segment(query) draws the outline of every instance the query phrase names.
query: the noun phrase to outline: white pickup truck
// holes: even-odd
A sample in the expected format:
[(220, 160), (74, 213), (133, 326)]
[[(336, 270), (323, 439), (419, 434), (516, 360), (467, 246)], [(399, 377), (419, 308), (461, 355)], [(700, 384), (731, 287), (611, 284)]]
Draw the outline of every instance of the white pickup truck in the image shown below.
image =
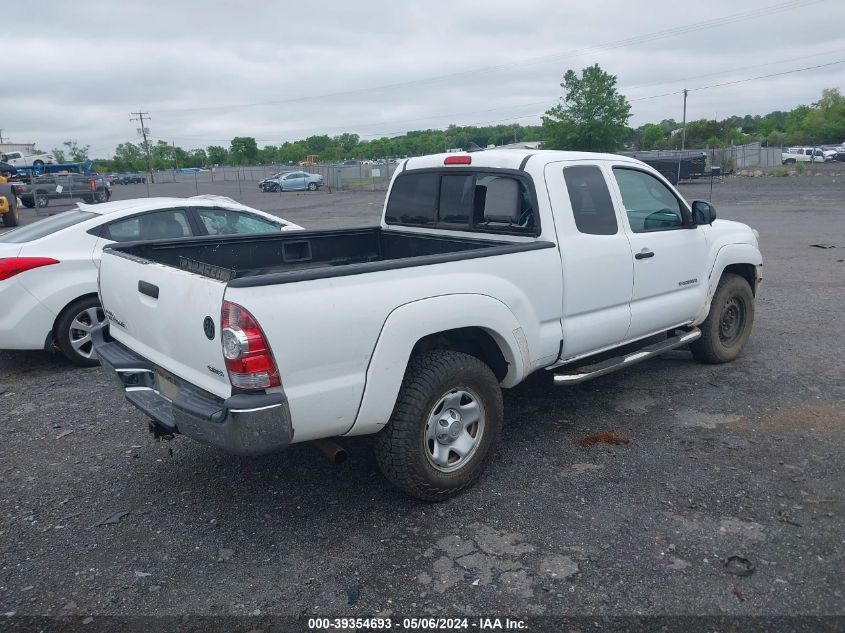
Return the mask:
[(110, 323), (94, 333), (96, 353), (130, 401), (149, 417), (156, 433), (180, 433), (235, 454), (258, 454), (284, 449), (289, 443), (376, 433), (376, 457), (387, 479), (412, 495), (429, 500), (445, 499), (473, 484), (493, 455), (503, 421), (501, 389), (513, 387), (537, 370), (551, 370), (557, 385), (575, 384), (685, 345), (704, 363), (733, 361), (750, 337), (762, 262), (756, 232), (741, 223), (719, 219), (706, 201), (689, 204), (655, 170), (632, 158), (615, 155), (548, 151), (495, 150), (410, 158), (393, 176), (380, 227), (258, 235), (192, 238), (112, 245), (103, 252), (99, 294)]

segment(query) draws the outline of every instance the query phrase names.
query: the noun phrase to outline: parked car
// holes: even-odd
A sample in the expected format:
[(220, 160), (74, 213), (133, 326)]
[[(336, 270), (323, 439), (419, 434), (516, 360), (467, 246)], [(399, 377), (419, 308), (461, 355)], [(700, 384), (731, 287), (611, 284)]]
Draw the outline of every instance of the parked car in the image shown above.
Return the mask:
[(821, 148), (815, 147), (790, 147), (782, 151), (782, 164), (794, 164), (797, 162), (824, 162), (831, 159), (826, 157), (824, 152)]
[(25, 154), (19, 151), (15, 151), (0, 155), (0, 159), (4, 162), (8, 163), (14, 166), (40, 166), (46, 163), (55, 163), (57, 159), (51, 154), (46, 153), (32, 154)]
[(291, 170), (287, 170), (275, 174), (258, 182), (258, 188), (263, 191), (271, 191), (270, 187), (275, 187), (278, 180), (285, 175), (289, 173), (292, 173)]
[(388, 480), (422, 500), (440, 500), (461, 492), (476, 481), (493, 456), (503, 422), (501, 389), (515, 386), (536, 370), (553, 370), (556, 385), (575, 384), (688, 344), (699, 361), (722, 364), (738, 357), (751, 333), (762, 262), (756, 233), (742, 223), (716, 219), (715, 207), (704, 201), (688, 203), (656, 170), (637, 160), (616, 155), (550, 151), (496, 150), (410, 158), (392, 179), (380, 226), (276, 235), (111, 246), (103, 252), (99, 289), (109, 322), (91, 333), (104, 368), (160, 434), (180, 433), (238, 455), (277, 452), (292, 443), (348, 435), (375, 434), (376, 459)]
[(831, 157), (831, 160), (836, 161), (845, 162), (845, 147), (834, 148), (834, 153)]
[(5, 162), (0, 161), (0, 175), (8, 174), (11, 175), (17, 175), (17, 169), (15, 166)]
[(131, 184), (146, 184), (146, 174), (135, 174), (124, 174), (120, 180), (120, 184), (126, 185)]
[(223, 197), (197, 196), (189, 198), (156, 198), (116, 201), (94, 206), (83, 205), (0, 235), (0, 306), (14, 306), (15, 310), (0, 310), (0, 349), (59, 349), (71, 361), (80, 365), (95, 365), (90, 333), (94, 326), (105, 321), (97, 295), (97, 269), (103, 248), (112, 243), (190, 236), (211, 236), (266, 233), (302, 229), (297, 225)]
[(98, 174), (82, 174), (69, 173), (65, 174), (46, 174), (35, 177), (33, 183), (16, 185), (16, 191), (24, 206), (28, 208), (38, 207), (42, 208), (48, 206), (50, 201), (60, 199), (68, 200), (81, 199), (89, 204), (107, 202), (111, 196), (111, 189), (104, 179)]
[(291, 172), (284, 172), (273, 177), (260, 182), (259, 187), (265, 192), (270, 192), (304, 190), (315, 191), (323, 186), (323, 177), (318, 174), (313, 174), (302, 171), (295, 171)]

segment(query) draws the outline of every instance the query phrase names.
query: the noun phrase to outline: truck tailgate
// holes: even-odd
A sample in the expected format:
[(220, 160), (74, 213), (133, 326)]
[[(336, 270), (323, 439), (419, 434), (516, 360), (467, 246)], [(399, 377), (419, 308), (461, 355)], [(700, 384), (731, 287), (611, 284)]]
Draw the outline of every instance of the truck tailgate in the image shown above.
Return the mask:
[(102, 256), (99, 281), (100, 297), (110, 322), (109, 330), (112, 337), (161, 368), (159, 382), (164, 388), (173, 383), (166, 378), (168, 372), (220, 397), (228, 397), (232, 393), (225, 366), (220, 340), (220, 321), (226, 283), (186, 271), (106, 250)]

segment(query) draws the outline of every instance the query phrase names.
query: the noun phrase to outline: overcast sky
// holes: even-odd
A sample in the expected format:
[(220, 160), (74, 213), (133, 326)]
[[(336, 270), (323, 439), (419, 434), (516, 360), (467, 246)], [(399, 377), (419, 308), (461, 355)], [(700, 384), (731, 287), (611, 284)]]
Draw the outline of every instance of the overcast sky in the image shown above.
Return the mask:
[[(109, 156), (118, 142), (139, 140), (129, 111), (149, 111), (152, 136), (188, 148), (227, 143), (234, 136), (255, 136), (261, 146), (321, 133), (354, 132), (368, 138), (448, 125), (511, 122), (531, 124), (560, 97), (563, 72), (596, 63), (617, 76), (620, 89), (632, 102), (631, 126), (682, 116), (681, 96), (650, 96), (845, 60), (845, 3), (841, 0), (712, 0), (692, 4), (661, 0), (517, 1), (476, 0), (269, 2), (170, 1), (146, 0), (128, 5), (92, 0), (80, 4), (47, 0), (17, 6), (14, 33), (6, 38), (4, 82), (0, 95), (0, 130), (12, 142), (33, 142), (46, 151), (71, 138), (91, 146), (93, 157)], [(690, 92), (687, 119), (763, 113), (817, 100), (823, 88), (845, 85), (845, 62), (808, 71)]]

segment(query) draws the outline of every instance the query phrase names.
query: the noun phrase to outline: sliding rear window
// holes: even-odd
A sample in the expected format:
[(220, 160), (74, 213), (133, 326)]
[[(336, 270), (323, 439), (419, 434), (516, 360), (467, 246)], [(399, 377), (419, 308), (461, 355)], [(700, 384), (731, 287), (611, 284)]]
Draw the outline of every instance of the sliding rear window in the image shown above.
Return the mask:
[(386, 210), (386, 223), (394, 225), (420, 226), (469, 231), (535, 235), (539, 233), (539, 220), (536, 210), (535, 196), (526, 176), (499, 171), (477, 172), (451, 170), (447, 171), (423, 171), (407, 173), (398, 177), (392, 187)]

